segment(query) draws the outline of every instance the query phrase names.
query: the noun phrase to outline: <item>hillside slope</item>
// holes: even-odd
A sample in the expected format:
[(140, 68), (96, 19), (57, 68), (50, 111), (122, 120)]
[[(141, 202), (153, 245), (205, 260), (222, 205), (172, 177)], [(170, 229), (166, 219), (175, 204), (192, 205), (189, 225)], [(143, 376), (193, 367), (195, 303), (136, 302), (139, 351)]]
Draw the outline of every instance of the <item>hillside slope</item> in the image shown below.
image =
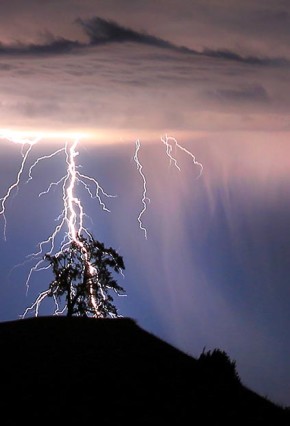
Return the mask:
[(217, 425), (243, 424), (248, 425), (290, 425), (290, 412), (281, 408), (243, 386), (240, 382), (224, 374), (214, 364), (204, 363), (182, 352), (139, 327), (132, 319), (123, 318), (119, 320), (57, 317), (41, 317), (37, 318), (0, 323), (1, 359), (1, 414), (8, 419), (2, 424), (13, 425), (27, 421), (31, 424), (56, 423), (74, 424), (88, 422), (105, 425), (149, 425), (156, 424), (161, 425), (174, 424), (183, 425), (203, 423)]

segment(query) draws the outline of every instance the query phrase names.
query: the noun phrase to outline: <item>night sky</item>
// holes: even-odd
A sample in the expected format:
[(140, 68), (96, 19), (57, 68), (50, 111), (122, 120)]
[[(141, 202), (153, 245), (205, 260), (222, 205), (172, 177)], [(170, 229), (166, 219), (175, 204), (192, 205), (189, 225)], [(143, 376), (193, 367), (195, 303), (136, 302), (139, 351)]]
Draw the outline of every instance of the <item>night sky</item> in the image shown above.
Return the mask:
[[(41, 290), (47, 289), (51, 277), (47, 271), (33, 273), (27, 290), (25, 283), (33, 262), (26, 257), (37, 250), (37, 244), (50, 235), (62, 210), (61, 188), (55, 185), (48, 194), (38, 195), (67, 173), (64, 152), (40, 162), (35, 168), (29, 181), (29, 168), (40, 156), (49, 156), (81, 132), (77, 159), (81, 172), (96, 179), (107, 193), (117, 197), (104, 199), (110, 212), (104, 211), (95, 199), (91, 200), (81, 184), (76, 189), (86, 211), (86, 226), (97, 239), (118, 250), (126, 264), (125, 277), (117, 277), (128, 296), (114, 299), (121, 315), (134, 318), (140, 326), (195, 357), (203, 351), (219, 347), (235, 360), (242, 382), (253, 390), (277, 403), (290, 406), (290, 93), (290, 6), (287, 0), (250, 1), (210, 0), (61, 0), (55, 1), (11, 0), (0, 2), (0, 128), (43, 135), (42, 139), (32, 148), (18, 188), (13, 190), (6, 204), (6, 241), (4, 216), (0, 216), (0, 277), (0, 321), (17, 320)], [(26, 147), (3, 138), (0, 142), (0, 199), (16, 179)], [(138, 139), (140, 143), (139, 157), (147, 185), (147, 209), (142, 216), (142, 222), (147, 231), (147, 240), (137, 219), (142, 209), (143, 182), (134, 160), (135, 144)], [(171, 136), (203, 165), (203, 174), (191, 155), (174, 145), (172, 153), (178, 162), (179, 170), (168, 156), (162, 138)], [(39, 315), (51, 315), (54, 307), (45, 301)], [(47, 132), (60, 132), (56, 138), (50, 139)]]

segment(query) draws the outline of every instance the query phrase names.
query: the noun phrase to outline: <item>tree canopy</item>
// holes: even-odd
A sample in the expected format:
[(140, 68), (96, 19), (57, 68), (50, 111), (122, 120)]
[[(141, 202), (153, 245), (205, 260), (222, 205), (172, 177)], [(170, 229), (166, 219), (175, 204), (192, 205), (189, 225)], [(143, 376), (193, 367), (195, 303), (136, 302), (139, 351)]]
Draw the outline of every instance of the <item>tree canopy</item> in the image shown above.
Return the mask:
[(123, 258), (112, 248), (106, 248), (104, 244), (94, 239), (90, 233), (85, 236), (79, 236), (68, 245), (65, 249), (55, 255), (46, 255), (46, 259), (51, 265), (54, 276), (54, 280), (50, 283), (48, 296), (53, 297), (60, 302), (65, 297), (67, 312), (67, 316), (91, 316), (99, 318), (114, 317), (119, 317), (118, 312), (116, 307), (113, 302), (113, 295), (114, 291), (118, 295), (124, 295), (125, 291), (117, 282), (115, 278), (115, 273), (121, 273), (125, 269)]

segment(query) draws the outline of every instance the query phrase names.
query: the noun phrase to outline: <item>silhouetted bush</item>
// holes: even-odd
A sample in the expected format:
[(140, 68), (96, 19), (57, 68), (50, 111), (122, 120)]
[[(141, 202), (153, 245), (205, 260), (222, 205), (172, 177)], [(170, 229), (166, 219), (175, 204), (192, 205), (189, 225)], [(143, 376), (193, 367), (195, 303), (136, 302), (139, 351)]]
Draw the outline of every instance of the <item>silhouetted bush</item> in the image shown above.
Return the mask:
[(201, 367), (211, 373), (211, 375), (218, 376), (222, 376), (225, 380), (230, 381), (234, 381), (240, 383), (240, 378), (236, 369), (236, 362), (230, 359), (230, 358), (226, 352), (219, 349), (215, 349), (212, 351), (207, 351), (203, 350), (198, 360)]

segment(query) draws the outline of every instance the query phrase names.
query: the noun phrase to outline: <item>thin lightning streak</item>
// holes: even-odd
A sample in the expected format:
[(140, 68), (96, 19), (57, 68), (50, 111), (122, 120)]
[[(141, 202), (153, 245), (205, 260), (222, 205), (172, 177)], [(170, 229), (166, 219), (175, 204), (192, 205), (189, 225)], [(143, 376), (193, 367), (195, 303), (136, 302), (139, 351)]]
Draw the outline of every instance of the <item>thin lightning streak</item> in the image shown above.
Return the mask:
[[(5, 195), (0, 200), (0, 216), (3, 216), (4, 224), (4, 239), (6, 242), (7, 221), (5, 211), (6, 213), (6, 203), (14, 189), (17, 189), (19, 185), (25, 166), (29, 155), (35, 142), (26, 140), (23, 140), (23, 146), (27, 144), (28, 144), (28, 147), (26, 151), (23, 155), (23, 156), (20, 168), (16, 178), (16, 180), (8, 189)], [(22, 143), (20, 142), (22, 141), (18, 140), (14, 143)], [(0, 138), (5, 138), (1, 134)]]
[[(35, 312), (35, 316), (37, 317), (39, 313), (39, 309), (41, 304), (44, 299), (48, 297), (50, 293), (50, 289), (47, 290), (42, 292), (41, 292), (37, 298), (31, 306), (27, 308), (21, 317), (21, 318), (25, 318), (29, 311), (33, 311)], [(57, 311), (58, 306), (56, 303), (56, 309)]]
[(39, 158), (35, 161), (29, 169), (28, 176), (27, 184), (30, 180), (32, 180), (32, 172), (35, 167), (36, 167), (39, 162), (46, 159), (50, 159), (55, 156), (59, 153), (64, 151), (64, 148), (62, 148), (58, 150), (49, 155), (46, 155)]
[[(78, 177), (80, 178), (79, 180), (84, 186), (92, 198), (97, 198), (99, 202), (99, 203), (104, 211), (110, 212), (111, 211), (107, 208), (100, 195), (100, 191), (105, 197), (110, 198), (114, 198), (117, 196), (113, 195), (107, 194), (104, 190), (94, 178), (84, 175), (78, 172), (76, 172)], [(87, 180), (91, 182), (95, 185), (95, 195), (92, 193), (88, 185), (85, 183), (83, 179)]]
[(147, 230), (144, 226), (142, 221), (142, 217), (145, 212), (147, 208), (147, 203), (151, 201), (150, 200), (147, 196), (147, 183), (146, 178), (143, 172), (143, 167), (139, 160), (139, 156), (138, 155), (140, 148), (141, 145), (139, 140), (137, 140), (136, 143), (136, 147), (134, 157), (133, 157), (137, 167), (137, 169), (142, 179), (143, 184), (142, 203), (143, 207), (137, 219), (138, 219), (140, 229), (144, 232), (144, 235), (147, 240)]
[(61, 182), (63, 182), (64, 181), (66, 177), (64, 175), (63, 177), (58, 180), (60, 181), (55, 182), (51, 182), (48, 187), (47, 190), (43, 191), (39, 193), (39, 197), (41, 197), (41, 196), (49, 193), (51, 189), (55, 186), (59, 186)]
[(203, 171), (203, 166), (200, 162), (196, 161), (196, 157), (189, 151), (180, 145), (174, 137), (172, 137), (165, 135), (165, 138), (161, 137), (161, 141), (165, 144), (166, 148), (166, 153), (170, 159), (171, 164), (173, 162), (176, 168), (180, 171), (181, 171), (176, 159), (172, 154), (173, 149), (173, 145), (174, 143), (175, 147), (186, 153), (187, 155), (191, 157), (194, 164), (194, 165), (199, 167), (199, 173), (197, 177), (197, 179), (202, 175)]
[(176, 159), (173, 157), (171, 153), (172, 153), (173, 147), (172, 145), (168, 143), (168, 139), (166, 135), (166, 137), (164, 140), (161, 136), (161, 140), (166, 146), (166, 153), (170, 160), (170, 164), (174, 163), (175, 167), (180, 171), (181, 171), (181, 169), (178, 164)]

